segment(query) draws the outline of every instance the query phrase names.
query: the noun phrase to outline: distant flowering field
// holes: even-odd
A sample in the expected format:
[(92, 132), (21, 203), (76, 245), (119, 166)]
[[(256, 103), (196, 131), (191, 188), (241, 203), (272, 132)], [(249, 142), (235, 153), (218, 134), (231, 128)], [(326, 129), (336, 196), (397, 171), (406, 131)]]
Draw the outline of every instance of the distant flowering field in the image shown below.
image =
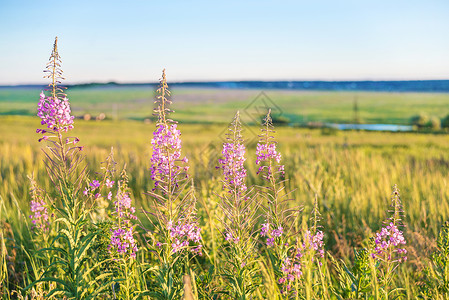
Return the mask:
[[(238, 110), (230, 123), (221, 146), (217, 166), (212, 166), (221, 172), (218, 182), (202, 178), (208, 188), (198, 191), (190, 169), (191, 160), (183, 154), (181, 134), (176, 121), (172, 120), (170, 93), (164, 69), (157, 93), (154, 112), (155, 122), (151, 142), (150, 168), (147, 178), (147, 189), (139, 191), (147, 202), (146, 207), (137, 207), (131, 187), (133, 177), (125, 166), (119, 169), (112, 149), (100, 164), (88, 167), (84, 153), (86, 149), (75, 135), (76, 130), (69, 100), (61, 85), (62, 77), (61, 62), (56, 39), (46, 70), (46, 77), (50, 79), (48, 89), (40, 94), (37, 116), (42, 120), (37, 132), (42, 147), (46, 176), (51, 182), (50, 188), (41, 188), (40, 179), (30, 175), (29, 222), (32, 240), (28, 249), (9, 248), (4, 224), (1, 231), (0, 290), (4, 299), (311, 299), (448, 299), (449, 292), (449, 223), (443, 223), (434, 250), (428, 257), (428, 264), (420, 276), (410, 275), (406, 215), (397, 185), (393, 185), (390, 202), (385, 204), (386, 220), (378, 220), (379, 230), (369, 236), (351, 237), (363, 241), (346, 256), (334, 254), (326, 246), (327, 233), (320, 206), (320, 198), (317, 190), (311, 207), (305, 207), (295, 200), (288, 169), (289, 164), (279, 150), (270, 109), (260, 125), (259, 139), (254, 151), (246, 147), (241, 117)], [(18, 249), (27, 255), (21, 278), (16, 277), (10, 249)], [(254, 175), (259, 184), (249, 184), (248, 156), (252, 156)], [(203, 203), (197, 201), (200, 192)]]

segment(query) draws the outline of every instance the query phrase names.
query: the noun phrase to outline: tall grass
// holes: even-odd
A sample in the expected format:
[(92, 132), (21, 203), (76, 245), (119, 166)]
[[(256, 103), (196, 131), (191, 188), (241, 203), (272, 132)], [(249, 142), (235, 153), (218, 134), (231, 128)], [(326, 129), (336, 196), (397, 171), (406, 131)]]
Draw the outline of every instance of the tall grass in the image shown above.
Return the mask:
[[(168, 119), (168, 89), (164, 72), (155, 111), (158, 117), (157, 126), (132, 122), (79, 123), (75, 129), (86, 147), (70, 146), (80, 140), (64, 135), (71, 123), (62, 123), (58, 118), (43, 134), (51, 132), (55, 135), (39, 139), (50, 142), (41, 152), (32, 130), (38, 122), (36, 118), (11, 117), (3, 118), (0, 127), (6, 129), (0, 139), (0, 173), (2, 179), (0, 193), (0, 289), (3, 298), (42, 299), (46, 297), (80, 299), (338, 299), (448, 298), (448, 256), (448, 196), (449, 146), (446, 135), (351, 132), (330, 136), (306, 129), (279, 128), (274, 142), (271, 120), (267, 114), (259, 143), (249, 135), (253, 128), (244, 132), (238, 112), (224, 140), (220, 139), (221, 126), (179, 125)], [(52, 101), (61, 95), (54, 75), (49, 96), (41, 95), (41, 101)], [(58, 58), (55, 42), (50, 74), (56, 74)], [(389, 200), (392, 183), (401, 187), (401, 198), (396, 185)], [(153, 130), (153, 139), (150, 148), (149, 135)], [(183, 131), (183, 148), (181, 157), (181, 135)], [(118, 175), (115, 169), (123, 169), (127, 168)], [(109, 147), (114, 145), (114, 157)]]

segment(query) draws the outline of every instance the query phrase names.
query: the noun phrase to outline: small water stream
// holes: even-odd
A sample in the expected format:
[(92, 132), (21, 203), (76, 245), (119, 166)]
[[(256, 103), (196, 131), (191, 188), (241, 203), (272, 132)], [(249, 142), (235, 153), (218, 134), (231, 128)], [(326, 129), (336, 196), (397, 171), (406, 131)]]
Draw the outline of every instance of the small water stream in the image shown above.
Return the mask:
[(359, 130), (380, 131), (387, 131), (396, 132), (403, 131), (401, 132), (408, 131), (412, 131), (413, 127), (410, 125), (406, 125), (384, 124), (338, 124), (332, 123), (334, 124), (326, 124), (330, 127), (335, 128), (341, 130)]

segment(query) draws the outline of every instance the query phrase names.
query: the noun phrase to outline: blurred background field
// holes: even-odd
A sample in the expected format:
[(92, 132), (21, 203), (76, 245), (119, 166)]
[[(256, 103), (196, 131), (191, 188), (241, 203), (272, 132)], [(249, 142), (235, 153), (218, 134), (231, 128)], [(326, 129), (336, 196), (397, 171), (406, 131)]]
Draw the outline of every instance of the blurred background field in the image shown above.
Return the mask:
[[(237, 109), (247, 112), (242, 114), (243, 121), (247, 123), (254, 123), (254, 109), (258, 107), (270, 106), (274, 103), (277, 107), (273, 113), (278, 114), (284, 122), (295, 124), (306, 124), (310, 122), (323, 122), (352, 123), (356, 121), (363, 123), (410, 124), (412, 117), (421, 114), (441, 119), (449, 114), (449, 93), (437, 93), (345, 91), (265, 90), (261, 95), (261, 90), (253, 89), (188, 88), (182, 87), (173, 89), (172, 96), (176, 113), (176, 119), (181, 122), (196, 123), (228, 123)], [(108, 119), (122, 119), (143, 120), (151, 117), (152, 102), (154, 91), (153, 86), (117, 86), (104, 85), (96, 87), (72, 87), (67, 90), (74, 115), (79, 116), (89, 114), (95, 117), (103, 112)], [(41, 88), (37, 86), (31, 87), (0, 87), (0, 115), (27, 115), (31, 116), (36, 114), (36, 105)], [(357, 110), (357, 116), (353, 115), (355, 106)], [(258, 114), (263, 115), (263, 110)]]

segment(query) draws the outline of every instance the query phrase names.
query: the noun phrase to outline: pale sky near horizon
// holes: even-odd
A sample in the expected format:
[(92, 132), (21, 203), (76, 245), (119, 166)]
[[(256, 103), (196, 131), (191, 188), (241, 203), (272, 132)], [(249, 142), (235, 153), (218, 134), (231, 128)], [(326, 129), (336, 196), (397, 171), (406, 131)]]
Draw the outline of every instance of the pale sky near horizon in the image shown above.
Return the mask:
[(95, 0), (66, 1), (0, 0), (0, 84), (46, 83), (42, 72), (49, 57), (55, 35), (59, 40), (59, 48), (63, 63), (62, 67), (68, 83), (93, 82), (156, 82), (165, 67), (169, 81), (262, 80), (370, 80), (449, 79), (449, 1), (382, 0), (374, 1), (319, 0), (301, 1), (131, 1)]

